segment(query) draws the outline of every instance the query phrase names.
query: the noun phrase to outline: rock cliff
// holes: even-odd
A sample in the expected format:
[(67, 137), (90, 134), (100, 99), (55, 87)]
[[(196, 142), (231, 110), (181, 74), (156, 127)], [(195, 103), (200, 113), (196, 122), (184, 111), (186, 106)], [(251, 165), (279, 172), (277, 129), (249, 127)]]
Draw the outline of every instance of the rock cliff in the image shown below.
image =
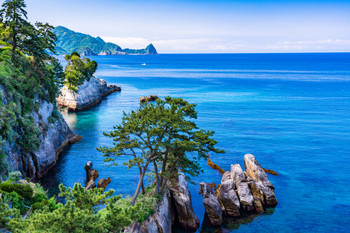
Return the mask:
[(172, 208), (171, 197), (170, 193), (168, 190), (159, 204), (157, 209), (155, 213), (150, 216), (147, 220), (141, 223), (135, 222), (129, 227), (128, 228), (124, 230), (124, 232), (133, 233), (171, 233), (172, 231), (172, 227), (174, 219), (174, 213)]
[(59, 106), (64, 106), (68, 108), (68, 111), (80, 111), (86, 109), (95, 105), (101, 102), (103, 97), (108, 95), (114, 92), (121, 91), (121, 88), (115, 85), (107, 85), (106, 81), (93, 76), (90, 79), (90, 81), (85, 81), (83, 85), (80, 86), (78, 92), (74, 93), (71, 89), (70, 91), (66, 85), (61, 89), (59, 94), (57, 98), (57, 102)]
[(184, 229), (192, 231), (196, 231), (199, 227), (200, 223), (193, 210), (191, 196), (185, 176), (182, 174), (180, 174), (177, 181), (169, 185), (169, 188), (166, 192), (155, 213), (150, 216), (145, 222), (139, 223), (134, 222), (131, 226), (127, 228), (124, 232), (133, 233), (171, 233), (173, 228), (174, 224), (178, 224)]
[[(38, 149), (34, 151), (28, 151), (21, 146), (17, 144), (6, 141), (2, 149), (5, 154), (7, 154), (6, 161), (9, 166), (9, 170), (16, 170), (21, 171), (23, 175), (33, 179), (37, 179), (43, 176), (56, 162), (59, 154), (63, 149), (67, 145), (75, 142), (81, 138), (81, 136), (77, 135), (70, 129), (60, 113), (55, 108), (53, 104), (44, 100), (36, 98), (35, 102), (39, 108), (32, 112), (31, 116), (34, 120), (36, 126), (39, 130), (39, 137), (40, 145)], [(11, 95), (9, 94), (4, 86), (0, 85), (1, 98), (3, 102), (11, 102)], [(15, 131), (20, 129), (11, 129)]]

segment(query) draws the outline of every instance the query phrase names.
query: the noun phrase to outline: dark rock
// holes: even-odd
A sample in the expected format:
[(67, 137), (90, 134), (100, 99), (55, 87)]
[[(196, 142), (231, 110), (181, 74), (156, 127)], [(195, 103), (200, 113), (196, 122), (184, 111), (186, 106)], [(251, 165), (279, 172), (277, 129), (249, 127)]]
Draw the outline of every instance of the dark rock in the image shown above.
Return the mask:
[(97, 170), (92, 168), (93, 166), (92, 162), (90, 161), (88, 161), (84, 167), (84, 168), (86, 171), (86, 184), (85, 189), (97, 188), (96, 187), (95, 181), (99, 175), (98, 171)]
[(98, 181), (97, 186), (97, 188), (103, 188), (105, 190), (107, 186), (111, 181), (111, 180), (110, 176), (108, 179), (102, 178)]
[(158, 96), (156, 95), (151, 95), (148, 97), (146, 96), (140, 97), (140, 103), (146, 103), (157, 100), (158, 98)]
[(174, 184), (170, 184), (170, 191), (172, 196), (172, 200), (175, 206), (179, 222), (182, 228), (187, 229), (189, 229), (195, 231), (199, 228), (200, 223), (198, 219), (193, 210), (191, 196), (190, 191), (189, 191), (187, 182), (184, 175), (180, 174), (178, 178), (178, 181)]
[(219, 226), (223, 223), (221, 206), (218, 199), (215, 195), (214, 189), (211, 186), (204, 182), (200, 183), (202, 193), (204, 208), (205, 206), (205, 211), (209, 219), (211, 225), (214, 226)]

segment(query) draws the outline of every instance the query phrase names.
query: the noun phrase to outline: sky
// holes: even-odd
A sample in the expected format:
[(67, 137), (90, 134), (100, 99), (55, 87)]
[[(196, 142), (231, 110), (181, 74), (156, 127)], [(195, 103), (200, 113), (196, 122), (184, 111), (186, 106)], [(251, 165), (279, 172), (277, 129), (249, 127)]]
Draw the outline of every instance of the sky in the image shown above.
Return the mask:
[(350, 52), (350, 0), (286, 0), (282, 1), (272, 0), (142, 0), (26, 0), (29, 20), (33, 22), (37, 21), (50, 23), (55, 26), (64, 26), (72, 30), (91, 35), (95, 37), (99, 36), (108, 42), (113, 42), (124, 48), (144, 48), (150, 43), (154, 44), (159, 53), (240, 53), (293, 52)]

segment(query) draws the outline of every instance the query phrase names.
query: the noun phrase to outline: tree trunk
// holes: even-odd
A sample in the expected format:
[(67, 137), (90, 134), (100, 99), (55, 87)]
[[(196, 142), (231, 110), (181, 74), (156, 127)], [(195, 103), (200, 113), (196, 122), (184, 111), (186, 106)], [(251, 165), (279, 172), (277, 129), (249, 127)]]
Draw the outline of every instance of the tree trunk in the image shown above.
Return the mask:
[[(142, 180), (142, 182), (141, 187), (142, 191), (143, 196), (145, 194), (145, 190), (144, 185)], [(140, 178), (142, 175), (142, 169), (140, 165), (139, 168)]]
[(133, 207), (139, 194), (140, 188), (143, 183), (143, 179), (147, 170), (147, 168), (149, 164), (150, 160), (149, 162), (149, 159), (148, 159), (143, 169), (142, 175), (141, 176), (139, 180), (137, 188), (131, 202), (131, 204)]
[(156, 195), (159, 194), (159, 186), (160, 182), (159, 184), (160, 179), (159, 178), (158, 169), (156, 161), (153, 161), (154, 169), (155, 169), (156, 179), (156, 188), (155, 193)]

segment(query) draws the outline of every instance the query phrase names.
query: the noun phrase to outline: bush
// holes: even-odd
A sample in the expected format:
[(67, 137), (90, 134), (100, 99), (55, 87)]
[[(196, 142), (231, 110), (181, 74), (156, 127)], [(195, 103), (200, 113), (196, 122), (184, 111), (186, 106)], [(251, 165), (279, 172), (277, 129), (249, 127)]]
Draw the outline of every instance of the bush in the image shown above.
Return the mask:
[(27, 200), (32, 200), (33, 196), (33, 189), (29, 186), (31, 185), (22, 184), (18, 184), (12, 183), (7, 181), (7, 182), (0, 183), (0, 190), (4, 191), (9, 193), (14, 192), (18, 194)]
[(22, 173), (18, 171), (14, 171), (16, 172), (11, 172), (10, 171), (8, 180), (14, 182), (19, 181), (22, 177)]

